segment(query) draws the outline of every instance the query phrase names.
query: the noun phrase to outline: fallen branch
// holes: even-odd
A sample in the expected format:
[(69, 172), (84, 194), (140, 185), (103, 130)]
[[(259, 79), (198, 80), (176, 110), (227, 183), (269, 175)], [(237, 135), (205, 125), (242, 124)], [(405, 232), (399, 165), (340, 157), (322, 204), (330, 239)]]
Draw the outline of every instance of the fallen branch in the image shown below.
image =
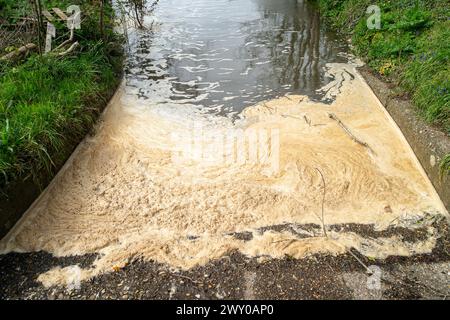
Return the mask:
[(355, 136), (350, 130), (335, 114), (331, 113), (329, 113), (329, 118), (334, 120), (337, 121), (341, 128), (350, 136), (352, 140), (361, 145), (367, 148), (372, 152), (375, 154), (375, 153), (371, 147), (365, 142), (362, 141)]
[(62, 52), (58, 53), (57, 54), (58, 57), (62, 57), (67, 55), (75, 50), (79, 45), (79, 44), (80, 43), (76, 42), (74, 43), (66, 50)]
[(38, 19), (31, 17), (16, 17), (16, 19), (19, 19), (25, 21), (38, 22)]
[(0, 58), (1, 61), (5, 61), (13, 59), (21, 55), (25, 54), (29, 51), (37, 48), (36, 44), (30, 43), (23, 46), (18, 49), (11, 52), (1, 57)]
[(63, 42), (56, 48), (55, 49), (55, 50), (59, 50), (60, 49), (66, 45), (72, 42), (74, 37), (74, 30), (73, 27), (70, 31), (70, 35), (69, 39), (68, 39)]

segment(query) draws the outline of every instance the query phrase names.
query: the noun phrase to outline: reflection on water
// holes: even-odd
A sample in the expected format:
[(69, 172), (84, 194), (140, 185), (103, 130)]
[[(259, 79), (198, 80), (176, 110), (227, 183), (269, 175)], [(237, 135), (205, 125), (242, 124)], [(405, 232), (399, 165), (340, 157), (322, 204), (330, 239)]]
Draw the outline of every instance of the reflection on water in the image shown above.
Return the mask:
[(323, 73), (323, 66), (329, 62), (342, 61), (338, 53), (345, 51), (345, 45), (321, 29), (319, 12), (304, 0), (160, 0), (152, 17), (146, 17), (146, 23), (154, 26), (153, 31), (136, 31), (131, 35), (129, 56), (126, 69), (126, 74), (128, 93), (136, 95), (140, 98), (163, 103), (171, 100), (180, 103), (189, 103), (198, 104), (217, 114), (240, 112), (244, 107), (288, 93), (299, 93), (314, 96), (316, 90), (330, 81)]

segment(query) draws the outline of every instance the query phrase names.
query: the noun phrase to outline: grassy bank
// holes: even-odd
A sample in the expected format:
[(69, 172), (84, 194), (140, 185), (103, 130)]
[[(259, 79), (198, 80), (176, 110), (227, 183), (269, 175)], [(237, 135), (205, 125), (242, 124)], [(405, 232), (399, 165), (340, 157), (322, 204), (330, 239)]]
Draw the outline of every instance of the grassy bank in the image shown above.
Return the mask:
[[(0, 62), (0, 188), (5, 191), (9, 183), (32, 178), (37, 185), (52, 176), (58, 167), (62, 165), (74, 148), (92, 127), (93, 123), (118, 83), (121, 70), (121, 56), (119, 40), (113, 32), (113, 12), (109, 3), (105, 4), (104, 23), (104, 32), (99, 28), (100, 12), (99, 1), (77, 0), (66, 1), (62, 0), (46, 1), (42, 0), (44, 9), (58, 7), (64, 10), (71, 4), (79, 5), (82, 11), (81, 29), (75, 31), (75, 39), (80, 44), (76, 51), (62, 57), (51, 54), (41, 55), (35, 52), (20, 61)], [(0, 19), (12, 24), (29, 12), (22, 9), (29, 4), (29, 0), (0, 0)], [(57, 35), (53, 42), (53, 48), (68, 38), (68, 32), (63, 23), (56, 24)], [(2, 50), (0, 56), (12, 50), (9, 47)]]
[[(432, 124), (439, 127), (450, 135), (450, 7), (448, 0), (399, 0), (395, 1), (383, 0), (376, 1), (366, 0), (311, 0), (319, 4), (323, 16), (329, 25), (343, 33), (351, 35), (355, 53), (364, 59), (371, 69), (386, 80), (394, 83), (398, 88), (398, 94), (410, 97), (422, 117)], [(368, 29), (367, 24), (367, 18), (366, 9), (375, 3), (381, 10), (381, 29)], [(450, 165), (448, 160), (442, 164), (444, 172), (450, 173)]]

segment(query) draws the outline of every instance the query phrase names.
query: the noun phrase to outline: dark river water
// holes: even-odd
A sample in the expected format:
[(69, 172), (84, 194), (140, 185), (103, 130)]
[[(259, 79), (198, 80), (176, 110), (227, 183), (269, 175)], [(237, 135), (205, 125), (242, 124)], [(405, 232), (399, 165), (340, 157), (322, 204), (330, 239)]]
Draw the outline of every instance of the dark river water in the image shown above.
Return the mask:
[(330, 62), (345, 62), (346, 43), (335, 35), (325, 31), (322, 25), (319, 12), (313, 5), (301, 0), (160, 0), (153, 13), (145, 18), (145, 24), (154, 26), (150, 30), (133, 31), (129, 38), (129, 51), (126, 66), (126, 84), (128, 92), (136, 95), (141, 99), (149, 99), (153, 102), (164, 103), (170, 102), (185, 103), (200, 105), (217, 114), (231, 114), (239, 112), (244, 108), (260, 101), (270, 99), (290, 93), (307, 95), (317, 98), (316, 90), (331, 81), (325, 76), (324, 65)]

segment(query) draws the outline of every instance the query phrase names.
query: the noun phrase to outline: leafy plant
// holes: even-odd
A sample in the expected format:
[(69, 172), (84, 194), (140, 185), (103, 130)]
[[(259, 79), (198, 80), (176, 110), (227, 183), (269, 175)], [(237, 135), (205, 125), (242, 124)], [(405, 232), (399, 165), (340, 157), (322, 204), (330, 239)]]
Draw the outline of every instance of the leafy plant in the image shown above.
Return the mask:
[(381, 8), (381, 30), (371, 30), (367, 27), (365, 11), (372, 1), (340, 0), (318, 0), (323, 15), (330, 25), (342, 32), (352, 34), (352, 40), (356, 53), (364, 58), (369, 66), (383, 76), (389, 77), (400, 85), (406, 92), (410, 93), (419, 111), (429, 122), (440, 126), (450, 133), (450, 65), (449, 61), (450, 53), (450, 19), (450, 7), (447, 0), (401, 0), (395, 1), (383, 0), (376, 3)]
[[(111, 50), (109, 43), (117, 44), (119, 40), (112, 31), (112, 10), (108, 4), (105, 22), (106, 36), (101, 39), (98, 28), (98, 9), (90, 0), (72, 1), (84, 5), (83, 9), (90, 12), (82, 22), (82, 28), (75, 35), (80, 44), (80, 51), (73, 55), (62, 57), (35, 54), (28, 58), (21, 64), (16, 65), (0, 64), (0, 187), (4, 188), (10, 181), (32, 177), (37, 185), (42, 179), (51, 175), (57, 167), (63, 163), (79, 140), (86, 134), (100, 110), (105, 98), (119, 80), (117, 75), (121, 68), (121, 59), (120, 52)], [(69, 1), (45, 1), (46, 5), (65, 8)], [(9, 4), (10, 0), (0, 0)]]
[(441, 181), (444, 177), (445, 176), (450, 175), (450, 154), (447, 154), (442, 160), (440, 164), (440, 175)]

